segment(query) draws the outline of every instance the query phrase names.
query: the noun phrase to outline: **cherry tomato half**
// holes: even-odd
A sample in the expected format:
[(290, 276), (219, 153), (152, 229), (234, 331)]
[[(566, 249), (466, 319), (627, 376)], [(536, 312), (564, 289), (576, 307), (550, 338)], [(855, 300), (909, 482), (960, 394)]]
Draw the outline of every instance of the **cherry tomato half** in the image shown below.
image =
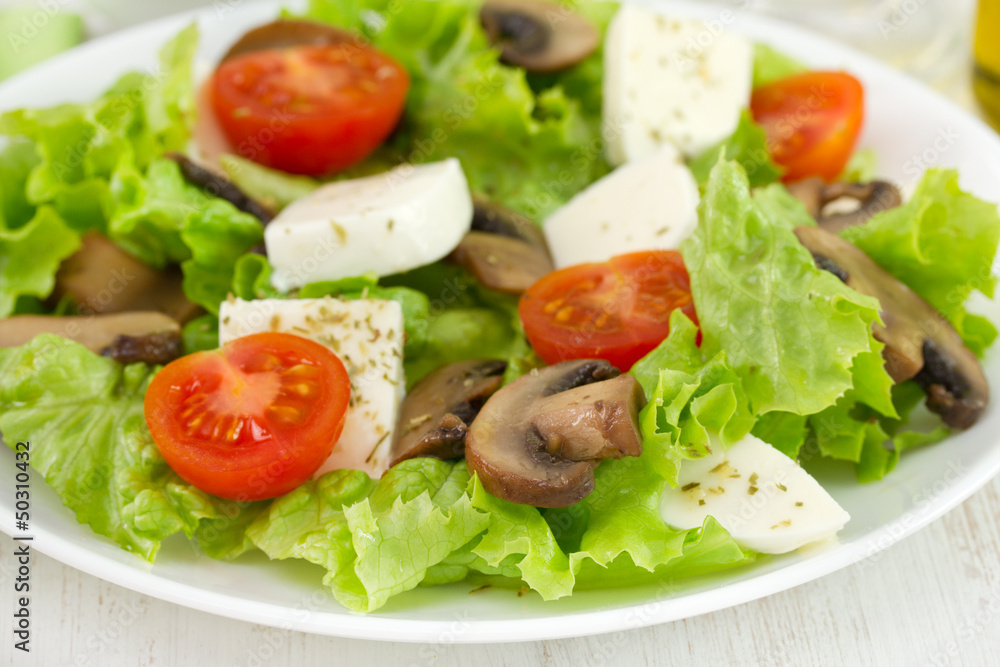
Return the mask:
[(350, 396), (350, 382), (342, 361), (328, 348), (302, 337), (280, 333), (260, 333), (236, 339), (217, 350), (192, 354), (168, 364), (151, 380), (144, 402), (145, 417), (156, 446), (165, 460), (178, 475), (201, 490), (221, 497), (245, 501), (269, 498), (287, 493), (309, 479), (329, 456), (342, 430)]
[(607, 262), (583, 264), (565, 268), (546, 275), (524, 293), (519, 304), (519, 312), (527, 338), (538, 355), (549, 365), (569, 359), (602, 358), (625, 372), (668, 336), (671, 312), (678, 308), (697, 323), (691, 294), (689, 277), (680, 254), (675, 251), (644, 251), (615, 257)]
[(843, 171), (851, 155), (861, 130), (864, 116), (864, 92), (861, 83), (851, 75), (839, 72), (809, 72), (775, 82), (757, 89), (752, 93), (751, 108), (754, 119), (765, 130), (769, 149), (775, 161), (785, 169), (784, 182), (793, 182), (812, 176), (818, 176), (829, 182), (835, 180)]
[(223, 131), (240, 155), (270, 167), (297, 174), (324, 175), (340, 171), (362, 160), (383, 143), (399, 121), (410, 85), (409, 75), (399, 63), (372, 47), (351, 42), (320, 46), (302, 46), (245, 53), (221, 63), (212, 80), (211, 101)]

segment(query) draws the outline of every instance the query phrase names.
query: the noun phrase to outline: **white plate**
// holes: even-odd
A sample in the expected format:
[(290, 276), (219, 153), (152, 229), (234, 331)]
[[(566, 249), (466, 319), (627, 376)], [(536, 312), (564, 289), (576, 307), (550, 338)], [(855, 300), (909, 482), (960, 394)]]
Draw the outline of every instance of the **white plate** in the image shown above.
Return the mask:
[[(32, 489), (33, 547), (78, 569), (142, 593), (212, 613), (294, 630), (355, 638), (447, 644), (458, 642), (523, 641), (603, 633), (667, 622), (732, 606), (796, 586), (871, 556), (943, 515), (992, 478), (1000, 468), (1000, 410), (991, 409), (976, 427), (939, 445), (907, 453), (896, 471), (881, 483), (859, 486), (847, 468), (823, 477), (822, 483), (853, 516), (836, 545), (804, 554), (790, 554), (706, 579), (672, 582), (658, 586), (576, 593), (567, 599), (546, 603), (533, 594), (518, 598), (511, 591), (488, 590), (469, 597), (469, 586), (461, 585), (416, 590), (398, 597), (374, 615), (353, 614), (340, 607), (321, 583), (321, 569), (303, 562), (269, 562), (259, 553), (230, 564), (211, 560), (182, 538), (169, 539), (153, 567), (79, 524), (36, 474)], [(737, 16), (707, 5), (673, 2), (660, 4), (674, 14), (698, 16), (774, 45), (817, 68), (844, 68), (864, 80), (868, 111), (862, 144), (877, 149), (883, 175), (911, 184), (927, 164), (961, 167), (963, 186), (992, 201), (1000, 178), (1000, 141), (985, 125), (923, 86), (880, 63), (819, 36), (757, 16)], [(155, 50), (195, 17), (203, 31), (201, 57), (214, 61), (243, 30), (275, 17), (278, 5), (219, 2), (211, 10), (162, 20), (85, 45), (0, 85), (0, 105), (3, 109), (93, 98), (127, 69), (155, 70)], [(0, 464), (0, 520), (4, 531), (12, 531), (14, 456), (4, 447)], [(994, 353), (987, 360), (987, 375), (994, 388), (1000, 387), (1000, 358)]]

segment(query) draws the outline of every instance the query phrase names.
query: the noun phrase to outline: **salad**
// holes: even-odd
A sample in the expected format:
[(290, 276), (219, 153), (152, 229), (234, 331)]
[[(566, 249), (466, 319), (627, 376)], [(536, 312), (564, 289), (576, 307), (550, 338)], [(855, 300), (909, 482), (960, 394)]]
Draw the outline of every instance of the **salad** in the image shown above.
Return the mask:
[(150, 562), (166, 538), (181, 532), (211, 558), (236, 559), (250, 551), (316, 564), (341, 605), (368, 613), (414, 587), (463, 582), (559, 598), (580, 591), (719, 572), (831, 538), (851, 519), (809, 471), (852, 465), (859, 483), (880, 483), (907, 452), (973, 426), (990, 403), (979, 358), (997, 337), (996, 327), (965, 305), (974, 291), (992, 297), (1000, 221), (996, 207), (961, 190), (954, 170), (929, 169), (909, 194), (876, 176), (877, 155), (856, 146), (864, 120), (864, 86), (848, 72), (813, 71), (770, 47), (698, 22), (599, 0), (312, 0), (307, 12), (250, 30), (200, 77), (194, 25), (163, 46), (157, 75), (125, 74), (96, 101), (0, 114), (0, 430), (8, 447), (30, 440), (32, 465), (82, 523)]

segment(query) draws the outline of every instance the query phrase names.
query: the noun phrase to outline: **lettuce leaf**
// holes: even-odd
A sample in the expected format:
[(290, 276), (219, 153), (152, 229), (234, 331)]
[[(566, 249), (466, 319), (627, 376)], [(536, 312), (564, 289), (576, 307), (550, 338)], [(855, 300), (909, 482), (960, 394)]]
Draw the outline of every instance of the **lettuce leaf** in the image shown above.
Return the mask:
[(880, 319), (877, 301), (859, 294), (828, 273), (817, 268), (809, 252), (799, 243), (791, 229), (799, 222), (794, 208), (774, 205), (775, 195), (766, 191), (753, 198), (746, 174), (737, 163), (721, 160), (713, 169), (700, 206), (700, 225), (682, 247), (703, 336), (703, 348), (708, 356), (725, 349), (728, 362), (741, 377), (755, 415), (777, 410), (802, 415), (823, 411), (851, 387), (862, 387), (865, 395), (878, 409), (892, 412), (889, 390), (892, 383), (878, 359), (882, 349), (871, 333), (872, 324)]
[(382, 606), (391, 596), (416, 587), (430, 569), (483, 531), (487, 518), (473, 508), (466, 490), (470, 480), (463, 461), (458, 464), (427, 458), (409, 460), (393, 468), (377, 483), (358, 471), (334, 471), (305, 484), (277, 501), (251, 525), (247, 535), (271, 558), (303, 558), (328, 569), (323, 582), (331, 587), (338, 601), (354, 611), (372, 611)]
[[(723, 528), (710, 518), (699, 529), (677, 530), (665, 524), (659, 516), (659, 501), (665, 482), (651, 467), (652, 456), (645, 452), (641, 457), (607, 461), (597, 468), (595, 490), (576, 505), (555, 512), (548, 510), (544, 517), (536, 508), (510, 503), (487, 494), (476, 477), (471, 490), (474, 506), (489, 514), (489, 523), (485, 534), (471, 552), (510, 578), (510, 567), (517, 569), (517, 577), (547, 600), (567, 596), (574, 590), (661, 581), (725, 569), (734, 565), (752, 561), (755, 555), (740, 548)], [(580, 528), (579, 545), (570, 551), (562, 547), (559, 532)]]
[[(27, 198), (32, 204), (52, 203), (70, 186), (92, 178), (107, 185), (113, 171), (126, 160), (142, 171), (152, 158), (167, 150), (182, 150), (188, 139), (194, 106), (191, 63), (198, 40), (198, 29), (192, 24), (160, 49), (160, 70), (148, 74), (130, 73), (122, 77), (100, 99), (88, 104), (66, 104), (44, 109), (10, 111), (0, 116), (0, 134), (25, 137), (34, 143), (39, 160), (26, 183)], [(101, 187), (87, 191), (93, 196), (99, 196)], [(99, 229), (102, 221), (94, 219), (93, 225)]]
[(385, 278), (381, 282), (385, 288), (404, 287), (427, 295), (429, 302), (426, 342), (419, 352), (405, 358), (407, 380), (411, 384), (433, 370), (447, 363), (476, 358), (497, 358), (508, 360), (508, 370), (504, 380), (508, 382), (542, 364), (532, 351), (524, 335), (517, 309), (518, 298), (487, 289), (465, 270), (449, 263), (439, 262), (402, 274)]
[(990, 322), (965, 310), (965, 302), (974, 290), (992, 298), (996, 280), (991, 271), (1000, 238), (1000, 217), (996, 205), (979, 199), (960, 188), (956, 170), (932, 169), (926, 172), (910, 200), (901, 206), (878, 214), (865, 225), (845, 229), (841, 234), (868, 254), (873, 260), (924, 298), (952, 323), (970, 349), (980, 355), (995, 339), (998, 331)]
[(108, 226), (109, 236), (119, 245), (149, 264), (159, 267), (175, 262), (180, 262), (184, 276), (184, 291), (189, 300), (200, 305), (213, 314), (218, 314), (219, 307), (230, 291), (236, 278), (238, 260), (263, 240), (263, 227), (256, 218), (237, 209), (231, 203), (210, 196), (185, 181), (177, 164), (170, 159), (158, 158), (152, 162), (144, 175), (133, 169), (125, 167), (116, 172), (113, 181), (119, 208)]
[(163, 461), (151, 439), (143, 414), (143, 397), (152, 371), (142, 363), (125, 367), (58, 336), (43, 334), (21, 347), (0, 349), (0, 431), (9, 447), (26, 440), (31, 442), (31, 464), (81, 522), (151, 562), (163, 539), (177, 532), (192, 535), (202, 520), (220, 517), (219, 501), (183, 481)]
[(760, 416), (751, 431), (753, 435), (770, 444), (790, 458), (797, 459), (800, 451), (809, 436), (808, 417), (788, 412), (774, 411)]
[(263, 240), (263, 227), (258, 219), (237, 209), (231, 203), (218, 199), (212, 199), (186, 219), (181, 229), (181, 239), (191, 252), (191, 259), (182, 262), (184, 292), (188, 299), (200, 305), (213, 314), (218, 314), (220, 305), (228, 295), (235, 277), (235, 266), (238, 259)]
[(748, 110), (744, 110), (741, 114), (739, 122), (732, 135), (693, 159), (688, 165), (697, 183), (702, 187), (708, 180), (713, 166), (721, 159), (736, 160), (748, 175), (750, 187), (754, 188), (770, 184), (779, 180), (783, 172), (782, 168), (774, 162), (768, 150), (766, 135), (761, 127), (756, 124)]
[(927, 394), (914, 382), (910, 381), (892, 386), (892, 400), (897, 417), (881, 415), (857, 400), (856, 396), (850, 391), (833, 406), (819, 413), (808, 417), (808, 424), (819, 453), (828, 458), (855, 463), (856, 478), (862, 483), (881, 480), (893, 470), (906, 450), (939, 442), (952, 432), (935, 416), (933, 420), (934, 426), (924, 430), (916, 430), (909, 426), (911, 414)]
[(111, 183), (115, 200), (115, 212), (107, 227), (108, 236), (118, 245), (147, 264), (161, 269), (170, 263), (179, 263), (191, 258), (191, 251), (180, 235), (186, 220), (200, 211), (211, 200), (203, 192), (185, 181), (177, 164), (170, 159), (158, 158), (152, 161), (144, 173), (127, 162), (114, 172)]
[(838, 177), (838, 181), (865, 183), (876, 179), (879, 173), (877, 153), (871, 147), (867, 147), (856, 150), (851, 156), (842, 174)]
[(808, 71), (807, 67), (793, 58), (764, 43), (755, 43), (754, 50), (753, 89), (758, 88), (788, 77)]
[[(130, 253), (155, 266), (190, 258), (191, 252), (179, 239), (179, 218), (205, 201), (190, 196), (188, 190), (167, 181), (163, 165), (150, 163), (165, 150), (183, 149), (188, 139), (193, 107), (191, 64), (198, 37), (197, 29), (191, 25), (161, 49), (159, 72), (126, 74), (96, 101), (86, 104), (66, 104), (44, 109), (23, 109), (0, 114), (0, 133), (14, 140), (0, 155), (0, 266), (17, 267), (18, 276), (5, 275), (0, 294), (0, 316), (9, 314), (18, 293), (47, 297), (59, 262), (79, 245), (79, 233), (93, 228), (106, 234)], [(19, 266), (31, 256), (31, 267)]]
[(35, 208), (27, 199), (25, 192), (26, 183), (33, 168), (39, 162), (32, 142), (21, 140), (14, 140), (0, 150), (0, 229), (14, 229), (28, 222), (34, 216)]
[(27, 224), (9, 231), (0, 223), (0, 317), (6, 317), (12, 314), (20, 297), (31, 296), (42, 298), (49, 296), (55, 284), (55, 274), (63, 260), (80, 247), (80, 239), (66, 224), (55, 210), (48, 206), (42, 206)]
[(749, 433), (755, 422), (743, 381), (727, 362), (725, 352), (720, 352), (706, 361), (696, 343), (698, 328), (678, 309), (671, 317), (670, 334), (665, 341), (636, 365), (631, 372), (643, 386), (649, 400), (638, 416), (643, 436), (643, 450), (651, 468), (671, 486), (676, 486), (681, 462), (686, 459), (698, 458), (710, 453), (710, 434), (717, 434), (723, 445), (728, 447)]

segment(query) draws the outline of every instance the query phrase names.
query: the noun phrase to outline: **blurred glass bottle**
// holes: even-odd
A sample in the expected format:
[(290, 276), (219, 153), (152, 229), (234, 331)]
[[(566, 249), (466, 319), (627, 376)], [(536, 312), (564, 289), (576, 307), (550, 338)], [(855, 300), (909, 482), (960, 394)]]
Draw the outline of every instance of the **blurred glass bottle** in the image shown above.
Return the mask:
[(990, 116), (995, 126), (1000, 127), (1000, 0), (979, 0), (979, 7), (975, 33), (974, 50), (975, 63), (974, 78), (974, 89), (977, 97)]

